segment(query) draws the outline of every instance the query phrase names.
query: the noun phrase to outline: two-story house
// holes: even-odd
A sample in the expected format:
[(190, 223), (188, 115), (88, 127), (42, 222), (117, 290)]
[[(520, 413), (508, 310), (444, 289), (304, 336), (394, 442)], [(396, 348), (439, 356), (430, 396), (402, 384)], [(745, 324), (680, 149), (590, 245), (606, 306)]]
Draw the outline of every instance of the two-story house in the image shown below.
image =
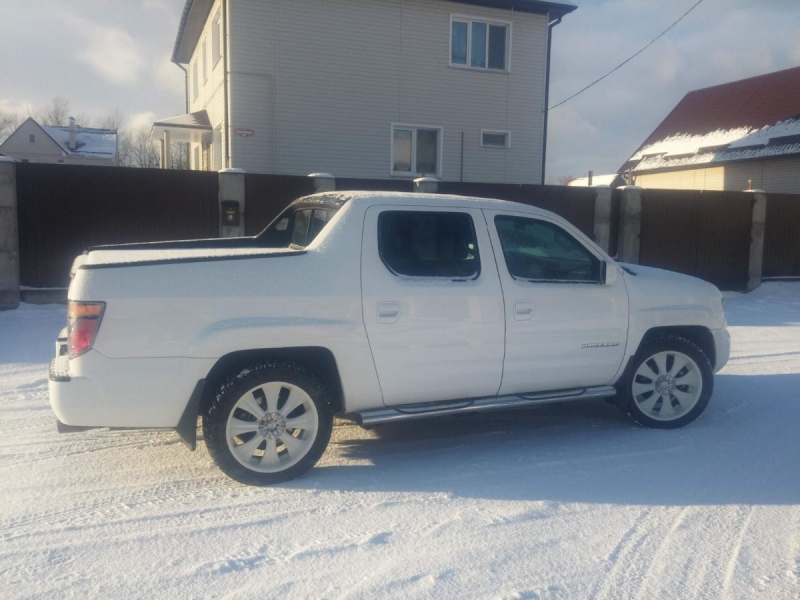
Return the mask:
[(522, 183), (541, 183), (544, 173), (550, 40), (553, 27), (576, 6), (566, 1), (500, 0), (186, 0), (172, 59), (187, 70), (188, 114), (154, 123), (154, 138), (190, 143), (191, 168), (214, 170), (230, 167), (261, 173), (301, 175), (327, 171), (338, 177), (389, 179), (433, 175), (445, 180)]

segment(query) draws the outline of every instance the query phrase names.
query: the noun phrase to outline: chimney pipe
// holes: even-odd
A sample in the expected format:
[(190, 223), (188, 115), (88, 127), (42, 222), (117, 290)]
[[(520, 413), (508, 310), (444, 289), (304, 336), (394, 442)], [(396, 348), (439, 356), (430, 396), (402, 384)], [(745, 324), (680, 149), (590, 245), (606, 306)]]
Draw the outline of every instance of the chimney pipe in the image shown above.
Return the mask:
[(588, 187), (592, 187), (593, 183), (593, 170), (590, 170), (588, 173)]
[(69, 141), (68, 146), (71, 151), (75, 151), (77, 147), (76, 136), (76, 122), (75, 118), (71, 117), (69, 119)]

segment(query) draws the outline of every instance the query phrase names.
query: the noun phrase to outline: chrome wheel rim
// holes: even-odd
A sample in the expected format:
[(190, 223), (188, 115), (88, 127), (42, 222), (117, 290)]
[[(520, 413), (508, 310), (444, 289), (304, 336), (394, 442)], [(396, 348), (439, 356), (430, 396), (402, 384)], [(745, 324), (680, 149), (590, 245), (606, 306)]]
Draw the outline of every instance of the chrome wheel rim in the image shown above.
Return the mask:
[(690, 357), (680, 352), (667, 351), (655, 354), (643, 361), (635, 373), (632, 382), (632, 393), (639, 410), (647, 417), (660, 421), (670, 421), (683, 417), (695, 407), (699, 400), (703, 390), (702, 374), (696, 362)]
[(226, 427), (226, 438), (229, 449), (236, 460), (250, 470), (265, 473), (276, 473), (291, 467), (301, 460), (310, 450), (316, 438), (319, 427), (319, 416), (315, 405), (310, 396), (300, 388), (287, 382), (271, 382), (253, 388), (241, 396), (228, 415)]

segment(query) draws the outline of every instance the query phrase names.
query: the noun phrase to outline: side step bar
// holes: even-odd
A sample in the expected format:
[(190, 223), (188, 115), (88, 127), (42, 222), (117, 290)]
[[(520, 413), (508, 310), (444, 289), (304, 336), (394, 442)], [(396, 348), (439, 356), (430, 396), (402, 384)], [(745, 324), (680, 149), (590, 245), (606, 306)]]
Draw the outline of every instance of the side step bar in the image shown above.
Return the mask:
[(616, 389), (612, 386), (598, 386), (594, 387), (563, 390), (540, 393), (519, 394), (466, 400), (411, 404), (363, 411), (352, 415), (357, 423), (365, 428), (380, 424), (464, 413), (498, 411), (587, 399), (612, 397), (616, 395)]

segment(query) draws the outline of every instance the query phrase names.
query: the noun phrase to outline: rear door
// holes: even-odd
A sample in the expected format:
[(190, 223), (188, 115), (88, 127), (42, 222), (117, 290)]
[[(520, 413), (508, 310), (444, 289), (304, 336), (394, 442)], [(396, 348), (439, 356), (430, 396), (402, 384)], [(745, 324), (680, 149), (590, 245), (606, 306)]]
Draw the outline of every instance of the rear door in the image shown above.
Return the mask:
[(484, 217), (480, 210), (446, 207), (373, 206), (366, 211), (362, 248), (362, 292), (364, 320), (385, 403), (391, 405), (493, 396), (497, 394), (501, 382), (504, 350), (504, 311), (501, 288)]
[(603, 285), (601, 268), (604, 257), (588, 244), (571, 228), (549, 218), (503, 211), (485, 211), (497, 260), (504, 293), (506, 310), (506, 347), (501, 395), (540, 391), (549, 391), (608, 384), (616, 375), (624, 356), (628, 323), (628, 297), (623, 278), (618, 276), (608, 285)]

